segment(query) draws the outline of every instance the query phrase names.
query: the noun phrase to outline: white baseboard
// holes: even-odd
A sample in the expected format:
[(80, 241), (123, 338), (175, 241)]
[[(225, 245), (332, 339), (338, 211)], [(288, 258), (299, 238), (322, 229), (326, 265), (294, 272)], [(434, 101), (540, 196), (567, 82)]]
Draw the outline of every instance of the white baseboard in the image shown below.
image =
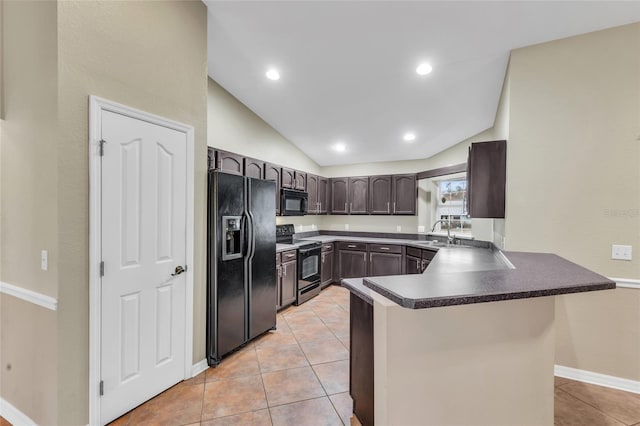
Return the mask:
[(192, 365), (191, 372), (191, 377), (195, 377), (196, 376), (204, 371), (209, 368), (206, 358), (197, 363)]
[(557, 376), (582, 382), (593, 384), (633, 393), (640, 394), (640, 381), (636, 381), (589, 371), (572, 368), (559, 365), (555, 365), (554, 374)]
[(10, 403), (1, 397), (0, 398), (0, 416), (2, 417), (10, 423), (15, 426), (34, 426), (37, 424), (35, 422)]
[(608, 278), (611, 280), (616, 282), (616, 286), (618, 287), (625, 288), (629, 288), (640, 289), (640, 280), (621, 278)]
[(54, 311), (57, 310), (57, 306), (58, 302), (55, 298), (17, 286), (8, 283), (0, 282), (0, 293), (7, 294), (23, 300), (40, 306)]

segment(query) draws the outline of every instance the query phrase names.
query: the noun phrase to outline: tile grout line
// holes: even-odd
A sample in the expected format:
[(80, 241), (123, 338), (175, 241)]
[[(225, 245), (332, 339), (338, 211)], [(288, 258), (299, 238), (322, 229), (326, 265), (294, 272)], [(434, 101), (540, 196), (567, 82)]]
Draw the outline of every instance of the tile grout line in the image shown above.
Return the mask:
[[(325, 393), (325, 396), (328, 400), (334, 410), (335, 413), (338, 417), (341, 423), (344, 425), (344, 423), (338, 411), (332, 401), (329, 394), (323, 384), (313, 366), (308, 359), (306, 353), (300, 348), (308, 362), (313, 372)], [(326, 324), (322, 318), (318, 316), (314, 310), (313, 312), (313, 306), (311, 309), (316, 317), (318, 317), (321, 321), (326, 327)], [(344, 346), (340, 340), (335, 335), (331, 329), (329, 329), (336, 338)], [(294, 337), (295, 339), (295, 334)], [(327, 363), (322, 363), (325, 364)]]
[[(257, 353), (257, 349), (255, 345), (254, 346), (254, 350), (256, 353), (256, 361), (258, 362), (258, 366), (260, 371), (261, 372), (259, 376), (260, 376), (262, 386), (265, 398), (265, 402), (267, 407), (267, 411), (269, 415), (269, 419), (272, 426), (273, 424), (273, 420), (271, 410), (269, 404), (268, 397), (266, 392), (266, 388), (264, 382), (262, 370), (259, 359)], [(284, 321), (284, 316), (283, 319)]]
[[(339, 413), (329, 395), (327, 391), (308, 358), (306, 354), (302, 348), (298, 339), (292, 329), (292, 334), (298, 345), (300, 350), (305, 358), (322, 389), (325, 394), (323, 397), (311, 398), (306, 400), (325, 398), (327, 398), (336, 415), (337, 415), (341, 423), (344, 425), (344, 423)], [(326, 327), (326, 324), (311, 307), (311, 311), (315, 317), (317, 317)], [(340, 343), (344, 346), (340, 340), (335, 335), (331, 329), (328, 329)], [(296, 401), (289, 404), (290, 404), (302, 401)], [(291, 328), (288, 322), (287, 320), (287, 325)], [(280, 404), (283, 405), (289, 405), (287, 404)], [(286, 318), (282, 317), (286, 320)]]

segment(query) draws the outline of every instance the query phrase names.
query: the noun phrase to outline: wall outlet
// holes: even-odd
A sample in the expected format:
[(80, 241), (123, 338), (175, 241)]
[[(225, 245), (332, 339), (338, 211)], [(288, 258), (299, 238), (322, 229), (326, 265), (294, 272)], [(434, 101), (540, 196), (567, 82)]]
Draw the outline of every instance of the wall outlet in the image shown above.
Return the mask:
[(41, 268), (43, 271), (47, 271), (48, 269), (48, 251), (46, 250), (42, 250), (41, 253)]
[(316, 230), (316, 225), (314, 224), (311, 225), (311, 230)]
[(396, 228), (396, 232), (401, 232), (402, 227), (400, 226), (402, 225), (397, 225)]
[(349, 229), (349, 224), (345, 224), (344, 227), (344, 228), (347, 232)]
[(425, 231), (425, 226), (418, 226), (418, 233), (424, 233)]
[(628, 260), (628, 261), (632, 260), (632, 246), (626, 245), (612, 245), (612, 251), (611, 258), (617, 260)]

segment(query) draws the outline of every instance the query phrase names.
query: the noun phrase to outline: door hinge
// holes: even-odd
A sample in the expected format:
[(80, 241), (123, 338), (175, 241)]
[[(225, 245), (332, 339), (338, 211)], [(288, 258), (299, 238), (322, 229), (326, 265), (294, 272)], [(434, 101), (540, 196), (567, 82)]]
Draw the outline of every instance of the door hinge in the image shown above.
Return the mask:
[(104, 144), (107, 143), (104, 139), (101, 139), (99, 142), (99, 154), (100, 156), (104, 156)]
[(101, 261), (100, 264), (99, 268), (100, 272), (100, 276), (103, 277), (104, 275), (104, 261)]
[(104, 395), (104, 381), (101, 380), (99, 386), (99, 395), (102, 396)]

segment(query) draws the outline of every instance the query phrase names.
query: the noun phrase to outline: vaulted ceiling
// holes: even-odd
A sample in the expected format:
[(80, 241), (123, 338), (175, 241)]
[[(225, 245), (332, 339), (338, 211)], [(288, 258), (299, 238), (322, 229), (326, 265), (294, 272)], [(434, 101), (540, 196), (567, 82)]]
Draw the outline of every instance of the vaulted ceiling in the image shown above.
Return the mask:
[[(414, 2), (392, 1), (204, 1), (208, 6), (208, 68), (211, 77), (320, 165), (329, 165), (426, 158), (493, 126), (510, 51), (520, 47), (634, 22), (640, 21), (640, 2), (490, 1), (430, 1)], [(416, 68), (423, 63), (429, 63), (434, 70), (426, 75), (417, 75)], [(276, 68), (281, 78), (276, 81), (268, 79), (265, 73)], [(416, 136), (411, 142), (402, 139), (408, 132)], [(336, 144), (344, 144), (344, 152), (334, 150)]]

